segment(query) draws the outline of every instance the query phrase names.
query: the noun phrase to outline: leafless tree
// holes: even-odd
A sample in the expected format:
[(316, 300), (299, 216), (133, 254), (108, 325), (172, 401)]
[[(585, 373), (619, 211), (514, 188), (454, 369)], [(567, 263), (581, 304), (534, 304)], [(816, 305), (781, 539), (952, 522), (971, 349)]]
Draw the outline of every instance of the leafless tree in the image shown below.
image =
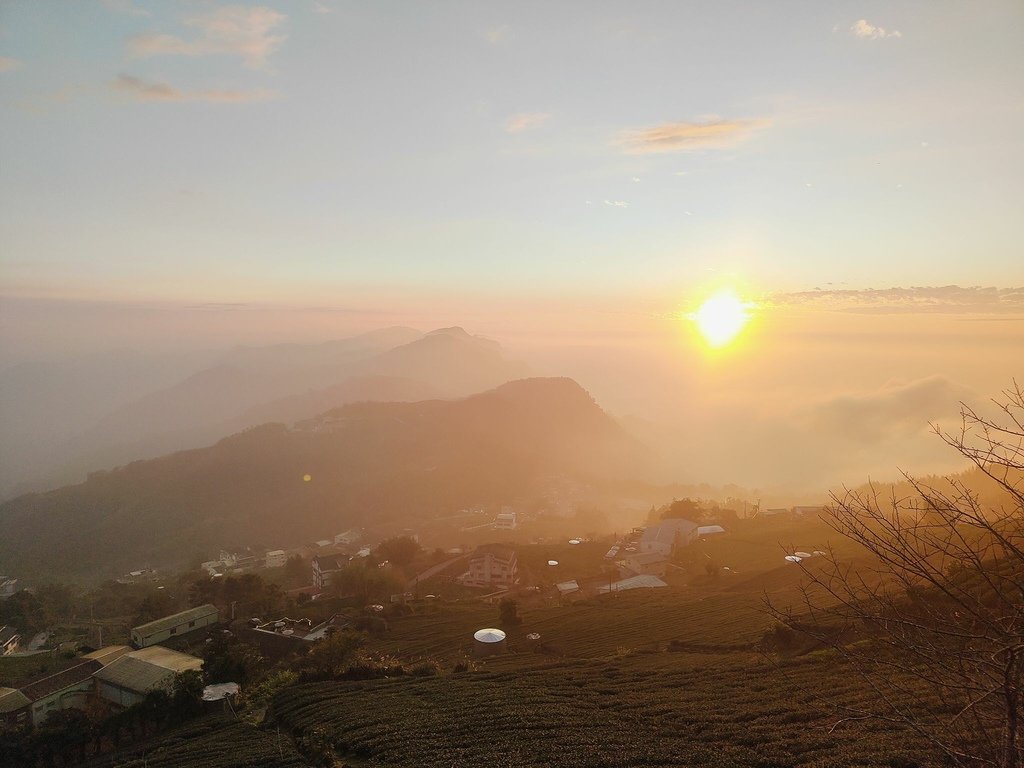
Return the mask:
[(879, 718), (906, 725), (919, 733), (958, 765), (985, 765), (1014, 768), (1024, 765), (1024, 484), (1024, 393), (1016, 381), (995, 403), (994, 415), (985, 415), (961, 403), (961, 428), (949, 432), (932, 425), (936, 434), (975, 466), (969, 473), (924, 482), (904, 473), (905, 482), (881, 492), (876, 486), (834, 494), (824, 518), (835, 531), (863, 547), (864, 557), (838, 557), (834, 551), (800, 562), (805, 574), (801, 600), (794, 606), (769, 608), (780, 621), (834, 648), (863, 678), (874, 692), (872, 703), (843, 706), (844, 720)]

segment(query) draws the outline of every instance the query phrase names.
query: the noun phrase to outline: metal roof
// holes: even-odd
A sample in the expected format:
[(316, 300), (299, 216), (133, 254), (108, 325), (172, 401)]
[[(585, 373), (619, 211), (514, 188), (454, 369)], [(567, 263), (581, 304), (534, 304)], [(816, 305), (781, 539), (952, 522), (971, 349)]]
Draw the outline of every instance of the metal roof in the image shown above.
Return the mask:
[(634, 577), (628, 578), (600, 588), (599, 592), (606, 593), (610, 591), (614, 592), (642, 588), (660, 588), (669, 586), (661, 579), (652, 575), (639, 575)]
[(677, 533), (681, 534), (685, 537), (698, 528), (697, 524), (685, 519), (677, 518), (670, 518), (662, 521), (659, 525), (648, 527), (642, 534), (642, 540), (647, 542), (656, 541), (662, 541), (672, 543)]
[(91, 659), (96, 660), (105, 665), (110, 663), (131, 651), (131, 647), (124, 645), (117, 645), (113, 646), (107, 646), (92, 652), (83, 655), (83, 659)]
[(46, 674), (29, 679), (19, 686), (22, 693), (32, 701), (37, 701), (56, 692), (79, 684), (89, 679), (94, 673), (102, 668), (102, 663), (94, 659), (89, 659), (78, 663), (58, 672)]
[(500, 629), (492, 628), (485, 628), (474, 633), (474, 639), (479, 642), (486, 643), (495, 643), (503, 641), (506, 639), (506, 633)]
[(0, 687), (0, 714), (6, 714), (23, 708), (31, 704), (31, 700), (20, 691), (12, 688)]
[(205, 604), (198, 607), (168, 616), (134, 627), (131, 631), (145, 637), (159, 633), (192, 621), (218, 614), (217, 608), (210, 604)]
[(94, 674), (95, 678), (124, 689), (139, 693), (143, 693), (163, 685), (177, 674), (189, 670), (199, 670), (202, 666), (202, 659), (159, 646), (155, 646), (126, 654)]

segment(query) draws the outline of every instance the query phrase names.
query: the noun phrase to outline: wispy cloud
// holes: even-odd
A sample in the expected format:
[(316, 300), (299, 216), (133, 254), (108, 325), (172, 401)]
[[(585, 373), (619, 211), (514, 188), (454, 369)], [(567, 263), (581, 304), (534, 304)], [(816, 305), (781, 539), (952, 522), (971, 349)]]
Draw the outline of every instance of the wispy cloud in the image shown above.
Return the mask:
[(189, 18), (184, 22), (197, 30), (197, 36), (187, 40), (173, 35), (149, 33), (129, 38), (128, 51), (132, 57), (232, 55), (240, 57), (249, 68), (263, 68), (269, 58), (283, 43), (286, 36), (274, 33), (286, 20), (287, 16), (267, 7), (224, 6), (210, 13)]
[(25, 65), (20, 60), (10, 57), (0, 56), (0, 73), (10, 72), (21, 68)]
[(858, 38), (867, 39), (901, 38), (903, 34), (897, 30), (888, 30), (871, 24), (864, 19), (860, 19), (853, 25), (850, 28), (851, 33)]
[(744, 119), (732, 120), (715, 118), (703, 121), (664, 123), (655, 127), (625, 131), (619, 135), (618, 142), (625, 147), (625, 151), (630, 154), (661, 153), (731, 147), (749, 138), (753, 133), (770, 125), (770, 119)]
[(629, 203), (627, 201), (617, 200), (611, 200), (605, 199), (603, 204), (614, 207), (625, 208), (629, 207)]
[(121, 74), (111, 83), (111, 87), (134, 100), (142, 102), (201, 102), (225, 104), (234, 104), (267, 101), (278, 96), (275, 92), (261, 89), (244, 91), (240, 90), (209, 89), (199, 90), (183, 90), (163, 82), (148, 82), (126, 74)]
[(509, 36), (511, 30), (508, 25), (501, 25), (483, 30), (481, 34), (491, 45), (496, 45), (506, 40)]
[(952, 285), (937, 287), (897, 287), (881, 289), (827, 289), (779, 294), (770, 297), (770, 303), (781, 305), (806, 305), (850, 312), (880, 314), (927, 313), (948, 314), (1024, 314), (1024, 288), (966, 287)]
[(517, 133), (537, 128), (544, 124), (551, 116), (549, 113), (519, 113), (509, 117), (506, 123), (505, 130), (510, 133)]
[(320, 2), (314, 1), (312, 7), (313, 12), (319, 14), (330, 14), (334, 13), (334, 9)]
[(109, 10), (118, 13), (139, 17), (150, 16), (150, 12), (137, 6), (130, 0), (101, 0), (103, 6)]

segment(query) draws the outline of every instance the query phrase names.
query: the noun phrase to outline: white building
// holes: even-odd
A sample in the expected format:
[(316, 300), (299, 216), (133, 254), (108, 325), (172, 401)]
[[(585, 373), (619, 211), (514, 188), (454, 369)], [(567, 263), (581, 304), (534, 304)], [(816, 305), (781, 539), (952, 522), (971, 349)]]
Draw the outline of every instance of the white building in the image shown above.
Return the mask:
[(330, 579), (333, 574), (343, 569), (349, 561), (349, 557), (341, 554), (317, 556), (312, 559), (313, 581), (314, 585), (319, 589), (323, 589), (330, 583)]
[(124, 708), (141, 702), (149, 691), (159, 688), (170, 691), (177, 674), (189, 670), (202, 670), (202, 659), (159, 646), (155, 646), (127, 653), (94, 673), (97, 695), (104, 700)]
[(503, 507), (502, 511), (496, 516), (493, 527), (500, 530), (514, 530), (517, 526), (517, 513), (509, 507)]
[(508, 546), (497, 544), (489, 544), (478, 547), (474, 552), (469, 561), (469, 571), (462, 575), (459, 580), (463, 585), (478, 587), (511, 587), (519, 580), (518, 564), (515, 550)]
[(284, 550), (272, 550), (265, 553), (265, 568), (272, 568), (283, 567), (287, 560), (287, 556)]
[(698, 528), (697, 524), (685, 519), (667, 519), (656, 525), (649, 526), (644, 530), (639, 542), (639, 548), (642, 553), (657, 553), (670, 558), (675, 547), (689, 545), (696, 537)]
[(143, 648), (157, 644), (175, 636), (182, 635), (208, 625), (216, 623), (219, 619), (218, 609), (209, 603), (201, 606), (158, 619), (136, 627), (131, 630), (132, 643), (138, 648)]

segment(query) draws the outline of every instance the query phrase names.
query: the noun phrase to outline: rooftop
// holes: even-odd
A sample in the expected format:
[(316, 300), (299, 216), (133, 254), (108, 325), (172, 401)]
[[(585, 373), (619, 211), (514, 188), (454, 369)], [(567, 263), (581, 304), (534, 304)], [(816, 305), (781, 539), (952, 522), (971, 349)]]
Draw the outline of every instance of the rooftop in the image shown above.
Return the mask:
[(677, 533), (686, 536), (698, 528), (697, 524), (685, 519), (677, 518), (679, 519), (667, 519), (655, 526), (649, 526), (644, 531), (641, 538), (642, 541), (650, 542), (655, 541), (672, 543)]
[(628, 561), (643, 565), (667, 561), (668, 558), (663, 554), (655, 552), (651, 552), (649, 553), (630, 553), (625, 559)]
[(181, 672), (202, 669), (202, 659), (159, 646), (153, 646), (126, 654), (95, 673), (96, 679), (139, 693), (143, 693), (161, 685), (169, 678)]
[(37, 701), (49, 695), (88, 680), (93, 674), (103, 668), (103, 664), (95, 659), (88, 659), (74, 664), (58, 672), (48, 673), (34, 677), (22, 682), (19, 686), (20, 691), (31, 701)]
[(12, 688), (0, 687), (0, 715), (12, 712), (31, 704), (31, 700), (20, 691)]
[(473, 553), (473, 557), (483, 556), (489, 554), (497, 558), (509, 561), (515, 558), (515, 551), (512, 547), (502, 544), (484, 544), (476, 548)]
[(205, 604), (198, 607), (171, 615), (134, 627), (131, 631), (144, 637), (161, 632), (188, 622), (204, 618), (218, 613), (217, 608), (211, 604)]
[(605, 593), (610, 592), (615, 592), (641, 588), (661, 588), (669, 586), (661, 579), (652, 575), (641, 575), (618, 581), (600, 588), (599, 592)]
[(14, 627), (8, 626), (0, 626), (0, 645), (6, 644), (12, 639), (21, 635)]

